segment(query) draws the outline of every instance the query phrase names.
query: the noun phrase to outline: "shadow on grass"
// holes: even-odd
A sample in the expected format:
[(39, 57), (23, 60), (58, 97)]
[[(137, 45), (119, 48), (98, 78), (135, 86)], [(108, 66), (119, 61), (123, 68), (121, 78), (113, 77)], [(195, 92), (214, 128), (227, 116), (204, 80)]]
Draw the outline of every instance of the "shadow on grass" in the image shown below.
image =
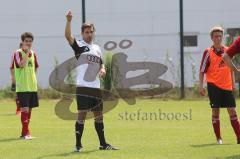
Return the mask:
[(95, 152), (100, 150), (95, 149), (93, 150), (78, 152), (74, 152), (73, 150), (73, 152), (58, 154), (46, 155), (44, 156), (38, 157), (35, 159), (42, 159), (54, 157), (67, 157), (75, 155), (87, 154)]
[(210, 144), (206, 144), (192, 145), (189, 146), (197, 148), (205, 147), (218, 146), (231, 145), (233, 144), (225, 144), (219, 145), (215, 143), (208, 143)]
[(230, 156), (223, 158), (226, 159), (240, 159), (240, 155), (236, 155), (232, 156)]
[(5, 114), (1, 114), (1, 116), (19, 116), (15, 114), (17, 113), (7, 113)]
[(19, 138), (8, 138), (4, 139), (0, 139), (0, 143), (3, 142), (7, 142), (18, 141), (22, 140)]

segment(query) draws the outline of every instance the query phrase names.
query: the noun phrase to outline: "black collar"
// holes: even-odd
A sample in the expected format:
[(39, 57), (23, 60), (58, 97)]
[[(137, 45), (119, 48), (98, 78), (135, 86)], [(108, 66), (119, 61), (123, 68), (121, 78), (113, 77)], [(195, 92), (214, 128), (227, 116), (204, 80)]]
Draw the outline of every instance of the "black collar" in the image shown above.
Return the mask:
[(213, 50), (216, 55), (220, 55), (224, 53), (224, 46), (221, 46), (220, 50), (217, 49), (213, 46), (210, 48), (213, 49)]

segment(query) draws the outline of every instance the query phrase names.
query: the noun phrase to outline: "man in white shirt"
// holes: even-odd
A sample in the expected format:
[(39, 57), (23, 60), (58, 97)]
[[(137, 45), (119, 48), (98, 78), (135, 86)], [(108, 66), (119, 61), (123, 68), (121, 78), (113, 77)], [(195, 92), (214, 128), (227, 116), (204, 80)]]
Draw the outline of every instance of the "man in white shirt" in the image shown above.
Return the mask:
[[(75, 53), (76, 58), (81, 65), (77, 68), (77, 83), (76, 96), (78, 111), (78, 117), (75, 125), (76, 137), (76, 151), (79, 152), (82, 150), (82, 146), (81, 141), (84, 125), (85, 119), (88, 111), (92, 111), (94, 115), (95, 119), (95, 127), (100, 143), (99, 150), (118, 150), (112, 146), (105, 141), (104, 131), (103, 116), (102, 110), (103, 108), (103, 103), (100, 91), (100, 82), (99, 77), (105, 76), (106, 72), (102, 59), (102, 55), (101, 50), (99, 46), (93, 43), (93, 39), (95, 35), (95, 29), (93, 23), (84, 23), (81, 28), (81, 33), (83, 40), (77, 40), (72, 36), (71, 29), (72, 12), (70, 10), (66, 16), (67, 19), (65, 31), (65, 36)], [(92, 96), (86, 93), (88, 89), (93, 90), (96, 95)]]

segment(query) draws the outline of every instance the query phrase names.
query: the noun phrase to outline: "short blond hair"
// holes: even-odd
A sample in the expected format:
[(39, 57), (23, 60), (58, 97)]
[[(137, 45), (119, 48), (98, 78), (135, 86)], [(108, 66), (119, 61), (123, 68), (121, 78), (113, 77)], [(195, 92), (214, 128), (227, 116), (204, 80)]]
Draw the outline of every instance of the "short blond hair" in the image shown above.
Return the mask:
[(210, 30), (210, 34), (211, 38), (213, 37), (213, 33), (216, 32), (221, 32), (223, 35), (224, 31), (223, 27), (219, 26), (215, 26)]

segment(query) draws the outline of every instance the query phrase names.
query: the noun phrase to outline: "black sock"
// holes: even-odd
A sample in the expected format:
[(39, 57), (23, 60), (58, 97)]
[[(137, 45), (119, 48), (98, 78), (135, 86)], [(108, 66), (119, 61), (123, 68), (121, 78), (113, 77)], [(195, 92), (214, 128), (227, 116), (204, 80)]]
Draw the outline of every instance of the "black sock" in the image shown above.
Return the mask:
[(77, 122), (75, 123), (75, 127), (76, 141), (76, 147), (82, 147), (81, 140), (83, 132), (84, 126), (84, 124), (80, 124)]
[(104, 124), (101, 122), (96, 122), (94, 123), (96, 132), (97, 132), (100, 143), (101, 146), (106, 145), (106, 143), (104, 133)]

